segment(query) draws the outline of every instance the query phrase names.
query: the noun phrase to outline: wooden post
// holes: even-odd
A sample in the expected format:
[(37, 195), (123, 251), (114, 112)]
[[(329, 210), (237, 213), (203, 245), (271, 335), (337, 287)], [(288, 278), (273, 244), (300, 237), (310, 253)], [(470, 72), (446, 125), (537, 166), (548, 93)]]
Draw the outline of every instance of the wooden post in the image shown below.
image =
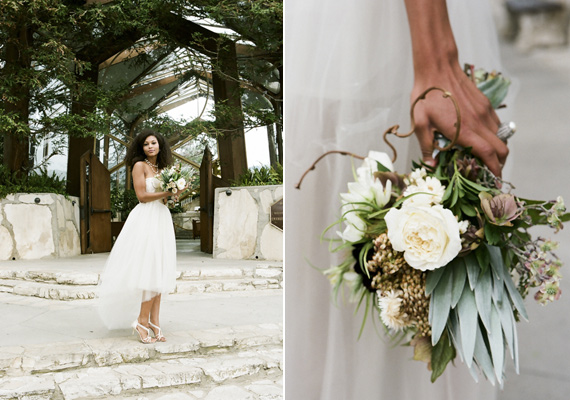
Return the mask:
[(247, 169), (247, 164), (243, 118), (241, 106), (241, 97), (235, 43), (230, 40), (220, 40), (217, 57), (214, 61), (213, 84), (215, 107), (223, 106), (231, 108), (233, 114), (222, 122), (216, 121), (217, 128), (224, 133), (218, 137), (218, 146), (222, 178), (228, 181), (237, 179), (242, 172)]

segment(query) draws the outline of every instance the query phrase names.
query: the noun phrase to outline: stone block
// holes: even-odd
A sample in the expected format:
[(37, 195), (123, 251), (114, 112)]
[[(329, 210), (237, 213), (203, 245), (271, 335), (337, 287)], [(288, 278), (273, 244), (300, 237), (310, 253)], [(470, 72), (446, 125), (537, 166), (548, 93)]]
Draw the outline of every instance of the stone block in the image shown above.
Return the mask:
[[(49, 205), (53, 203), (54, 201), (52, 195), (48, 194), (39, 194), (32, 193), (28, 194), (20, 194), (18, 197), (18, 201), (22, 203), (31, 204)], [(41, 200), (37, 203), (36, 204), (36, 199), (37, 199)]]
[(200, 275), (200, 270), (194, 269), (190, 269), (192, 270), (183, 270), (180, 275), (180, 279), (184, 280), (188, 280), (198, 278)]
[(99, 280), (99, 274), (95, 273), (84, 273), (74, 272), (70, 273), (64, 272), (60, 272), (55, 274), (53, 278), (58, 284), (77, 285), (97, 285)]
[(268, 400), (277, 400), (283, 398), (283, 388), (271, 381), (262, 381), (260, 382), (256, 382), (246, 386), (245, 388), (259, 396), (259, 399)]
[(224, 282), (223, 285), (223, 291), (239, 291), (254, 290), (254, 286), (249, 282), (245, 281), (234, 281), (232, 282)]
[(255, 272), (256, 277), (271, 278), (281, 278), (283, 272), (281, 268), (257, 268)]
[(259, 195), (261, 204), (260, 209), (261, 213), (266, 214), (268, 215), (270, 211), (270, 208), (274, 201), (273, 200), (272, 190), (268, 189), (266, 189), (261, 191)]
[(75, 343), (73, 344), (64, 344), (56, 346), (33, 346), (27, 347), (22, 357), (22, 369), (28, 373), (51, 372), (72, 368), (77, 368), (82, 367), (88, 364), (91, 358), (91, 350), (87, 345)]
[(243, 276), (243, 272), (241, 268), (205, 268), (201, 270), (201, 277), (208, 278), (221, 278), (219, 277), (228, 278), (240, 278)]
[(182, 293), (186, 294), (197, 293), (202, 293), (206, 292), (207, 284), (203, 282), (178, 282), (176, 286), (176, 293)]
[(121, 381), (121, 376), (108, 367), (103, 368), (90, 368), (77, 372), (59, 373), (54, 375), (56, 381), (66, 400), (72, 400), (85, 397), (104, 398), (111, 395), (116, 395), (120, 394), (122, 390)]
[(0, 260), (11, 260), (14, 249), (14, 245), (13, 241), (12, 236), (7, 228), (3, 226), (0, 226)]
[(260, 358), (252, 357), (245, 357), (237, 358), (234, 356), (227, 358), (208, 360), (203, 364), (201, 366), (205, 374), (210, 377), (216, 382), (222, 382), (226, 380), (258, 373), (266, 365), (265, 361)]
[(217, 204), (215, 217), (214, 236), (214, 250), (216, 258), (235, 259), (248, 259), (253, 256), (256, 248), (257, 236), (258, 209), (255, 201), (247, 189), (241, 189), (239, 190), (234, 190), (231, 196), (227, 196), (224, 192), (217, 190)]
[(262, 231), (260, 239), (260, 250), (263, 259), (272, 260), (283, 260), (283, 232), (273, 226), (269, 224), (264, 227)]
[(55, 384), (53, 378), (50, 376), (21, 376), (23, 377), (4, 378), (0, 380), (0, 398), (7, 399), (50, 399), (55, 389)]
[(223, 284), (220, 282), (209, 282), (206, 286), (206, 290), (204, 290), (208, 293), (212, 293), (221, 292), (223, 289)]
[(203, 400), (225, 400), (229, 399), (236, 400), (257, 400), (257, 397), (252, 393), (238, 386), (232, 385), (226, 385), (224, 386), (216, 387), (211, 390), (206, 396)]
[(13, 227), (14, 240), (16, 244), (16, 249), (21, 259), (37, 259), (53, 255), (55, 251), (53, 233), (51, 224), (52, 214), (51, 210), (47, 207), (28, 204), (5, 204), (6, 217)]
[(194, 332), (192, 334), (193, 337), (200, 342), (201, 347), (205, 348), (212, 347), (230, 347), (234, 345), (235, 341), (235, 335), (233, 331), (229, 328), (220, 328), (222, 329), (209, 330)]
[(59, 249), (58, 255), (61, 257), (68, 257), (78, 255), (80, 254), (80, 241), (79, 234), (74, 225), (72, 221), (64, 221), (64, 229), (59, 232)]
[(58, 227), (64, 230), (66, 221), (65, 214), (61, 201), (56, 201), (56, 215)]

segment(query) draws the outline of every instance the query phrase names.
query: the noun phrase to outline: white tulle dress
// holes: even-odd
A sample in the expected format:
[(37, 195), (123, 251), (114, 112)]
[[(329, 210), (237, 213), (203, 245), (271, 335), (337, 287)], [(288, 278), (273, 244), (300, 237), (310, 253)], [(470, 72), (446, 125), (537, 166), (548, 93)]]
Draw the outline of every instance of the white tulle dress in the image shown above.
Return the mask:
[[(126, 328), (136, 319), (139, 313), (141, 301), (146, 301), (159, 294), (167, 294), (174, 290), (176, 278), (176, 245), (172, 218), (166, 205), (160, 199), (150, 202), (140, 203), (131, 211), (118, 237), (106, 262), (104, 270), (101, 276), (98, 291), (98, 312), (101, 319), (108, 329), (115, 329)], [(159, 182), (155, 177), (146, 179), (146, 192), (155, 192)]]
[[(314, 267), (327, 268), (339, 264), (343, 255), (329, 253), (327, 244), (318, 240), (324, 229), (340, 217), (340, 193), (347, 191), (347, 182), (353, 180), (350, 158), (337, 155), (328, 156), (306, 177), (300, 190), (293, 189), (302, 174), (320, 155), (330, 150), (343, 150), (366, 156), (369, 150), (390, 151), (382, 140), (382, 132), (392, 125), (400, 124), (402, 133), (409, 129), (410, 94), (413, 82), (413, 69), (410, 34), (403, 0), (287, 0), (285, 10), (285, 126), (286, 138), (285, 187), (287, 200), (285, 204), (285, 400), (490, 400), (496, 398), (496, 389), (482, 377), (476, 384), (465, 366), (458, 358), (433, 385), (425, 363), (413, 360), (412, 348), (399, 346), (393, 347), (374, 328), (370, 320), (358, 339), (363, 310), (354, 315), (355, 305), (339, 299), (338, 307), (332, 303), (330, 282)], [(448, 0), (448, 8), (461, 63), (469, 62), (488, 70), (501, 70), (497, 39), (489, 1)], [(408, 173), (412, 160), (421, 157), (414, 137), (398, 141), (398, 160), (394, 167), (399, 171)]]

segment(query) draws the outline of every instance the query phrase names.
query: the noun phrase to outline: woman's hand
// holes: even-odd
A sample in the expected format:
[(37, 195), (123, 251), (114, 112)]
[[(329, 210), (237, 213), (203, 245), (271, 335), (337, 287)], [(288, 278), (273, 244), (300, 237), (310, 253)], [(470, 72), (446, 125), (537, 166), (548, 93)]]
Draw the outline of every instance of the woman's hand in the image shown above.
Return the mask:
[[(502, 168), (508, 154), (508, 148), (496, 135), (500, 122), (488, 100), (465, 74), (459, 64), (457, 49), (449, 21), (445, 0), (405, 0), (411, 36), (414, 66), (414, 85), (411, 95), (412, 102), (422, 93), (430, 87), (439, 87), (451, 93), (458, 103), (461, 115), (461, 129), (457, 144), (466, 147), (471, 147), (473, 154), (481, 159), (495, 175), (500, 177)], [(425, 100), (420, 101), (415, 108), (416, 134), (421, 148), (424, 161), (432, 166), (436, 161), (432, 158), (434, 133), (437, 130), (449, 139), (454, 139), (455, 133), (456, 112), (451, 101), (442, 97), (441, 92), (435, 91), (427, 95)]]
[[(508, 147), (496, 135), (500, 122), (489, 101), (459, 67), (446, 73), (433, 76), (421, 76), (416, 78), (411, 97), (412, 102), (424, 91), (430, 87), (435, 86), (449, 91), (458, 103), (461, 116), (461, 127), (459, 136), (456, 143), (463, 147), (472, 147), (472, 153), (483, 161), (495, 175), (500, 177), (502, 168), (508, 155)], [(444, 98), (441, 92), (433, 91), (428, 94), (425, 99), (418, 102), (414, 111), (416, 125), (415, 132), (419, 142), (424, 162), (430, 165), (435, 165), (435, 161), (432, 156), (434, 148), (434, 131), (439, 132), (451, 140), (455, 137), (456, 131), (455, 123), (457, 119), (455, 109), (450, 99)]]

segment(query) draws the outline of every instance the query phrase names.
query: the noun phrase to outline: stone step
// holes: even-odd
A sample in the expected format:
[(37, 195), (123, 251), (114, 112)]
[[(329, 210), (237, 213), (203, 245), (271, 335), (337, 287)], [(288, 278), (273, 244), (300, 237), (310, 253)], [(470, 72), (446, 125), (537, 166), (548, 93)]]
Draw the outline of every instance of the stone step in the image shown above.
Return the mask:
[(198, 389), (186, 387), (180, 387), (174, 390), (170, 389), (162, 389), (148, 390), (143, 393), (126, 395), (112, 396), (112, 400), (231, 400), (280, 400), (284, 398), (283, 387), (283, 381), (281, 376), (269, 376), (265, 379), (257, 380), (251, 379), (243, 380), (239, 378), (231, 380), (227, 383), (211, 387), (203, 385)]
[(36, 400), (61, 399), (66, 400), (104, 398), (111, 398), (119, 396), (139, 395), (157, 389), (175, 389), (201, 391), (211, 391), (212, 387), (228, 383), (234, 380), (244, 386), (246, 379), (250, 382), (279, 379), (282, 373), (282, 346), (266, 346), (255, 349), (228, 354), (212, 354), (159, 361), (132, 363), (101, 367), (90, 367), (75, 371), (53, 372), (37, 375), (4, 378), (0, 383), (0, 399), (32, 399)]
[(62, 343), (55, 343), (19, 346), (0, 346), (0, 379), (7, 376), (15, 376), (34, 375), (98, 367), (107, 367), (122, 364), (162, 361), (189, 357), (206, 356), (212, 353), (229, 353), (266, 346), (281, 346), (283, 337), (281, 324), (259, 324), (233, 327), (188, 331), (175, 333), (165, 332), (168, 341), (149, 344), (140, 343), (135, 335), (127, 337), (96, 339)]
[[(219, 279), (255, 278), (264, 279), (269, 278), (282, 281), (283, 271), (282, 263), (269, 263), (267, 264), (257, 264), (249, 266), (230, 267), (218, 266), (199, 266), (195, 267), (188, 265), (178, 265), (177, 280), (190, 281), (208, 279)], [(31, 270), (2, 269), (0, 272), (0, 283), (4, 280), (15, 280), (37, 282), (59, 285), (88, 286), (98, 285), (99, 277), (99, 272), (84, 272), (49, 270), (44, 269)]]
[[(83, 285), (79, 286), (58, 284), (52, 284), (41, 282), (2, 279), (0, 282), (0, 292), (10, 293), (15, 295), (37, 297), (46, 299), (67, 301), (74, 300), (87, 300), (95, 298), (98, 288), (96, 285)], [(282, 289), (282, 281), (271, 278), (264, 279), (260, 278), (222, 279), (215, 280), (204, 280), (188, 281), (178, 280), (175, 291), (170, 294), (216, 293), (219, 292), (242, 291), (270, 289)]]

